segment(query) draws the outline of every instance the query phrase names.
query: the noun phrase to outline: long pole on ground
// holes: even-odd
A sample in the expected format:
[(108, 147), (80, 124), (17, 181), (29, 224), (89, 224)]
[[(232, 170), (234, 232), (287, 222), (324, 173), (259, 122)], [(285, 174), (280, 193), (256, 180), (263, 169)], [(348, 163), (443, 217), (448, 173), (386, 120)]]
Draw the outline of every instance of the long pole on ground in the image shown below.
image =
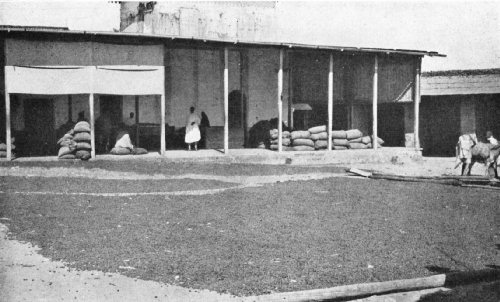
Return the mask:
[(282, 103), (283, 81), (283, 62), (284, 50), (280, 48), (279, 57), (279, 61), (278, 82), (278, 153), (282, 152), (282, 131), (283, 133), (282, 124), (283, 116), (282, 107)]
[(421, 99), (420, 92), (420, 84), (421, 62), (421, 58), (419, 57), (416, 61), (415, 75), (414, 86), (414, 145), (416, 150), (420, 149), (419, 136), (419, 111), (420, 97)]
[(94, 94), (90, 92), (89, 97), (89, 103), (90, 119), (91, 139), (91, 158), (95, 160), (96, 155), (95, 146), (95, 130), (94, 111)]
[(329, 58), (329, 64), (328, 85), (328, 125), (327, 134), (328, 132), (327, 150), (330, 151), (332, 150), (332, 138), (333, 116), (333, 53), (330, 53)]
[(228, 154), (229, 146), (229, 133), (228, 112), (228, 103), (229, 85), (228, 80), (229, 82), (228, 75), (228, 49), (226, 46), (224, 49), (224, 154)]
[(374, 150), (378, 150), (378, 118), (377, 114), (378, 96), (378, 55), (375, 55), (374, 62), (373, 84), (373, 98), (372, 107), (373, 121), (372, 130), (373, 134), (372, 139), (372, 146)]

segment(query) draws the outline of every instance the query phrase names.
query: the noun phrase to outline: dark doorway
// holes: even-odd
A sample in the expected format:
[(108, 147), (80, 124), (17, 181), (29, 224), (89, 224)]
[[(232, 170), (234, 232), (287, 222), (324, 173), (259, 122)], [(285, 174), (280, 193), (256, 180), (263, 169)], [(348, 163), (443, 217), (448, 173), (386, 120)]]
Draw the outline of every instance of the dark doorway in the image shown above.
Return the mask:
[[(100, 121), (105, 118), (107, 122), (106, 131), (106, 137), (110, 140), (105, 143), (111, 148), (113, 147), (116, 141), (116, 136), (118, 129), (120, 129), (123, 122), (123, 115), (122, 117), (123, 105), (122, 96), (110, 95), (102, 95), (99, 97), (100, 103), (100, 117), (97, 119)], [(98, 121), (96, 121), (96, 135), (100, 136), (101, 129), (98, 126)], [(108, 150), (103, 149), (98, 141), (98, 152), (101, 153)]]
[(56, 141), (54, 125), (54, 103), (52, 99), (29, 99), (24, 101), (24, 106), (25, 128), (26, 138), (23, 153), (23, 155), (32, 156), (37, 156), (56, 155)]
[(422, 97), (420, 108), (420, 134), (422, 147), (424, 156), (455, 156), (455, 146), (460, 135), (460, 102), (456, 100), (453, 96), (432, 96), (427, 97)]
[(6, 129), (5, 114), (5, 97), (4, 95), (0, 95), (2, 98), (0, 101), (0, 143), (5, 142)]
[(476, 111), (476, 132), (477, 136), (480, 141), (487, 142), (486, 135), (486, 131), (492, 131), (494, 137), (498, 139), (500, 136), (500, 94), (495, 94), (491, 95), (469, 96), (476, 99), (475, 105)]
[(378, 136), (384, 140), (384, 146), (395, 147), (404, 146), (404, 142), (405, 138), (404, 133), (404, 108), (402, 104), (394, 104), (379, 104), (377, 113), (378, 117)]
[(100, 114), (104, 114), (109, 117), (113, 126), (118, 126), (122, 121), (122, 109), (123, 107), (122, 96), (108, 95), (102, 95), (99, 97), (100, 103)]
[(234, 128), (243, 128), (245, 117), (244, 119), (245, 112), (246, 100), (244, 95), (238, 90), (233, 90), (228, 97), (228, 119), (229, 127)]

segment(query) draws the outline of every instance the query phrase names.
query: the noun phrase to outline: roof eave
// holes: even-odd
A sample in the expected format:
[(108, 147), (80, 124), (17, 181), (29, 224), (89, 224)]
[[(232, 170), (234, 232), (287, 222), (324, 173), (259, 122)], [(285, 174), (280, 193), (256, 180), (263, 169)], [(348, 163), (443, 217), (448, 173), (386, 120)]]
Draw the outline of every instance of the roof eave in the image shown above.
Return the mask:
[(93, 31), (59, 30), (43, 28), (34, 30), (30, 28), (0, 28), (0, 32), (32, 32), (34, 33), (39, 32), (52, 34), (85, 35), (116, 36), (146, 38), (165, 39), (187, 41), (195, 40), (200, 42), (211, 43), (253, 45), (259, 45), (273, 47), (278, 47), (294, 49), (309, 49), (330, 50), (344, 52), (361, 52), (374, 53), (397, 54), (413, 55), (417, 56), (446, 57), (446, 54), (441, 54), (435, 51), (429, 51), (402, 49), (395, 49), (373, 48), (363, 47), (341, 46), (319, 45), (281, 42), (261, 42), (237, 40), (210, 39), (190, 37), (184, 37), (152, 34), (121, 32)]

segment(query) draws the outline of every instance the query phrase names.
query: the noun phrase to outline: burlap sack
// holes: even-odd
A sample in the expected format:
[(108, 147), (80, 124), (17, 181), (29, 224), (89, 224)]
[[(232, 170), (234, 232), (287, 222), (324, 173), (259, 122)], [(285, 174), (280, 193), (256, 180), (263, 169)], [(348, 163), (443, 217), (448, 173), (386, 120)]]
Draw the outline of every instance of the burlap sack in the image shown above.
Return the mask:
[(69, 141), (73, 140), (73, 135), (66, 133), (68, 134), (66, 134), (58, 140), (57, 144), (62, 145), (63, 143), (67, 143)]
[(271, 139), (277, 139), (278, 137), (278, 129), (271, 129), (269, 132)]
[(322, 132), (326, 132), (327, 130), (327, 126), (325, 125), (321, 125), (323, 126), (318, 126), (310, 128), (307, 130), (312, 134), (317, 134)]
[(367, 143), (363, 142), (363, 138), (364, 137), (360, 138), (349, 140), (350, 143), (365, 143), (365, 144)]
[(5, 151), (0, 151), (0, 158), (5, 158), (7, 156), (7, 152)]
[(90, 142), (91, 138), (91, 136), (89, 132), (78, 132), (80, 133), (76, 133), (73, 139), (74, 141), (79, 142)]
[(91, 131), (89, 123), (85, 121), (80, 121), (75, 125), (73, 129), (75, 133), (82, 132), (89, 132)]
[(295, 146), (291, 148), (293, 149), (291, 150), (296, 151), (315, 151), (314, 147), (306, 146)]
[(332, 148), (335, 150), (346, 150), (349, 148), (346, 146), (335, 146), (335, 144)]
[[(271, 130), (270, 131), (270, 137), (273, 141), (274, 140), (278, 138), (278, 129), (273, 129)], [(285, 138), (290, 138), (290, 136), (291, 136), (289, 131), (282, 131), (282, 137)]]
[[(291, 140), (288, 138), (282, 138), (282, 145), (285, 146), (289, 146), (291, 144)], [(271, 145), (274, 144), (278, 145), (278, 139), (274, 139), (270, 141)]]
[[(361, 142), (365, 144), (371, 143), (372, 141), (372, 139), (373, 135), (371, 136), (364, 136), (361, 138)], [(378, 137), (377, 139), (378, 143), (379, 144), (381, 145), (385, 142), (382, 139)], [(352, 142), (354, 142), (353, 140)]]
[(328, 133), (326, 132), (319, 132), (321, 133), (317, 133), (311, 134), (311, 135), (310, 139), (315, 140), (327, 140), (328, 138)]
[(301, 139), (309, 139), (311, 135), (312, 134), (308, 131), (294, 131), (292, 132), (291, 133), (291, 138), (292, 140)]
[(292, 145), (295, 146), (307, 146), (315, 148), (314, 147), (314, 141), (310, 139), (296, 139), (292, 141)]
[(360, 142), (366, 144), (371, 143), (371, 137), (369, 136), (364, 136), (362, 137)]
[(148, 151), (147, 150), (143, 148), (136, 147), (132, 150), (132, 154), (137, 155), (141, 155), (148, 154)]
[(77, 142), (76, 145), (76, 150), (91, 150), (91, 144), (87, 142)]
[(314, 148), (318, 150), (325, 149), (327, 148), (328, 142), (327, 140), (316, 140), (314, 144)]
[[(370, 148), (369, 149), (373, 147), (373, 144), (372, 143), (369, 143), (365, 145), (368, 147), (366, 148)], [(378, 148), (381, 148), (382, 147), (379, 143), (378, 146)]]
[(111, 149), (110, 153), (114, 155), (127, 155), (131, 154), (131, 150), (127, 148), (115, 147), (112, 149)]
[(332, 133), (332, 139), (345, 139), (347, 138), (347, 134), (345, 130), (333, 130)]
[[(7, 149), (7, 145), (4, 143), (0, 143), (0, 151), (6, 151)], [(11, 146), (11, 150), (15, 150), (16, 147), (12, 142)]]
[(361, 131), (357, 129), (351, 129), (346, 131), (346, 138), (349, 140), (355, 139), (363, 137), (363, 135)]
[[(292, 151), (294, 150), (293, 147), (289, 146), (282, 146), (282, 150), (285, 151)], [(274, 150), (274, 151), (278, 150), (278, 144), (271, 144), (270, 146), (270, 150)]]
[(60, 156), (59, 159), (76, 159), (76, 156), (73, 154), (65, 154), (67, 155)]
[(369, 147), (365, 144), (361, 143), (349, 143), (349, 148), (352, 149), (366, 149)]
[(347, 146), (349, 145), (349, 141), (346, 139), (333, 139), (332, 142), (334, 146)]
[(78, 150), (77, 152), (76, 150), (75, 156), (77, 159), (86, 160), (90, 159), (91, 155), (90, 151), (86, 150)]
[(58, 152), (58, 157), (61, 157), (68, 154), (72, 154), (73, 153), (73, 149), (72, 151), (69, 147), (66, 146), (64, 146), (60, 148)]
[[(379, 137), (377, 137), (377, 141), (379, 145), (380, 144), (381, 145), (385, 143), (384, 140)], [(373, 138), (373, 135), (372, 136)]]

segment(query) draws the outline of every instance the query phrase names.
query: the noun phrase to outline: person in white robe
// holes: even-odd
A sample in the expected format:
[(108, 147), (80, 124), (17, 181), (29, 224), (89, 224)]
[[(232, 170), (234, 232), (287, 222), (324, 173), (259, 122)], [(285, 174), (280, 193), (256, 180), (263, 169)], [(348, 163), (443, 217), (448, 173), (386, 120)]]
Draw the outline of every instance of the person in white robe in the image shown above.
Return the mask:
[(196, 149), (197, 151), (198, 147), (197, 145), (201, 138), (199, 126), (201, 120), (197, 113), (195, 113), (195, 109), (194, 107), (190, 107), (190, 113), (187, 119), (186, 127), (185, 142), (188, 146), (188, 150), (191, 150), (191, 144), (194, 144), (195, 151)]

